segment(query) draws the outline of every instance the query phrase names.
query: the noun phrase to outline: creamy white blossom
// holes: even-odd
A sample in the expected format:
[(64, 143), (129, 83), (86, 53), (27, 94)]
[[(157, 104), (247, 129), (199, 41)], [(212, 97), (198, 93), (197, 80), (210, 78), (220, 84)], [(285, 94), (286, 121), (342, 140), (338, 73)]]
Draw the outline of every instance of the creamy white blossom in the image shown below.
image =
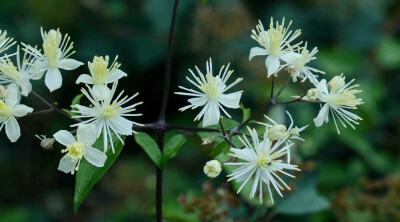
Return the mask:
[[(11, 47), (16, 44), (16, 40), (15, 42), (14, 39), (10, 37), (7, 37), (7, 31), (4, 31), (0, 30), (0, 53), (2, 53)], [(5, 55), (1, 57), (0, 58), (5, 58), (13, 55), (15, 54), (10, 54), (12, 55)]]
[(123, 77), (127, 77), (127, 74), (119, 69), (121, 64), (117, 62), (118, 55), (116, 56), (110, 67), (108, 67), (109, 63), (109, 56), (101, 57), (95, 56), (92, 62), (88, 62), (88, 66), (90, 71), (90, 75), (86, 74), (81, 74), (78, 78), (76, 82), (77, 84), (81, 83), (85, 83), (91, 85), (93, 85), (92, 90), (95, 96), (101, 99), (107, 98), (110, 93), (110, 89), (107, 86), (107, 84), (117, 81)]
[(31, 73), (31, 66), (35, 59), (35, 57), (29, 54), (29, 55), (25, 52), (23, 57), (21, 61), (19, 47), (18, 45), (16, 55), (16, 67), (14, 64), (9, 58), (4, 59), (0, 59), (0, 84), (7, 85), (11, 84), (15, 84), (23, 96), (27, 96), (31, 93), (32, 89), (32, 85), (29, 80), (37, 80), (41, 78), (41, 75), (35, 75)]
[(208, 176), (208, 177), (213, 178), (217, 177), (221, 172), (222, 170), (221, 163), (217, 160), (211, 160), (207, 162), (203, 168), (204, 173)]
[(92, 147), (96, 139), (96, 131), (95, 126), (91, 125), (80, 125), (78, 128), (76, 138), (68, 131), (64, 130), (61, 130), (54, 134), (53, 136), (55, 140), (66, 147), (66, 148), (62, 150), (62, 153), (66, 153), (60, 161), (58, 168), (61, 172), (74, 174), (79, 168), (80, 163), (83, 157), (91, 164), (97, 167), (103, 167), (107, 157), (104, 153), (97, 149)]
[(142, 104), (142, 102), (137, 103), (123, 107), (126, 104), (138, 95), (138, 93), (130, 97), (126, 96), (122, 98), (123, 91), (120, 93), (113, 99), (116, 94), (117, 82), (114, 82), (109, 96), (104, 100), (99, 100), (94, 94), (92, 89), (88, 86), (88, 90), (84, 89), (81, 90), (82, 92), (91, 103), (89, 107), (77, 104), (72, 106), (77, 109), (72, 111), (78, 114), (72, 118), (82, 118), (88, 120), (72, 125), (73, 126), (77, 126), (85, 124), (90, 124), (95, 126), (95, 139), (99, 137), (101, 133), (103, 133), (104, 151), (107, 152), (108, 142), (111, 142), (112, 151), (115, 152), (112, 137), (112, 132), (123, 144), (124, 142), (120, 135), (132, 135), (133, 131), (133, 125), (142, 125), (138, 123), (127, 119), (125, 117), (141, 116), (143, 114), (133, 114), (136, 106)]
[(286, 62), (285, 66), (288, 70), (292, 78), (293, 82), (296, 82), (298, 78), (302, 79), (301, 83), (309, 79), (313, 83), (318, 82), (316, 73), (326, 74), (324, 72), (314, 68), (307, 66), (309, 62), (316, 59), (315, 54), (319, 51), (315, 46), (311, 52), (307, 50), (307, 41), (304, 47), (298, 47), (297, 52), (293, 51), (285, 54), (281, 59)]
[(34, 47), (24, 44), (25, 48), (24, 50), (29, 53), (36, 57), (36, 60), (32, 67), (33, 68), (32, 73), (41, 77), (46, 72), (45, 79), (45, 83), (48, 88), (51, 92), (58, 89), (62, 86), (62, 78), (61, 74), (60, 69), (67, 70), (73, 70), (84, 64), (74, 59), (68, 58), (76, 52), (71, 50), (73, 50), (73, 42), (70, 42), (70, 36), (66, 33), (63, 38), (58, 28), (57, 30), (52, 29), (48, 32), (43, 31), (43, 28), (41, 28), (41, 33), (43, 41), (42, 48), (43, 46), (43, 54), (38, 50)]
[(242, 91), (226, 94), (226, 91), (241, 81), (242, 81), (242, 78), (238, 78), (231, 84), (227, 85), (228, 80), (234, 71), (229, 69), (229, 63), (226, 67), (222, 66), (217, 76), (213, 76), (212, 63), (211, 57), (209, 61), (206, 64), (206, 76), (195, 66), (199, 76), (198, 78), (190, 68), (189, 71), (195, 80), (195, 81), (186, 76), (186, 79), (201, 91), (198, 91), (191, 88), (186, 88), (180, 85), (179, 88), (188, 92), (175, 92), (175, 94), (195, 97), (187, 100), (190, 104), (179, 109), (180, 111), (184, 111), (190, 108), (193, 109), (204, 106), (200, 112), (195, 118), (194, 121), (200, 120), (203, 116), (203, 127), (217, 124), (221, 115), (220, 112), (220, 108), (227, 117), (232, 118), (223, 107), (235, 109), (239, 108), (239, 104), (242, 93)]
[(353, 124), (358, 125), (358, 121), (363, 119), (348, 110), (357, 109), (357, 106), (363, 104), (362, 98), (357, 98), (355, 94), (362, 92), (361, 90), (354, 89), (360, 85), (351, 85), (354, 81), (354, 79), (346, 84), (345, 82), (345, 78), (342, 73), (340, 76), (335, 76), (328, 84), (325, 79), (324, 79), (317, 83), (316, 88), (318, 92), (318, 101), (324, 103), (321, 107), (318, 116), (314, 120), (315, 126), (319, 127), (325, 122), (327, 123), (329, 120), (329, 111), (331, 112), (338, 134), (340, 134), (340, 132), (336, 121), (336, 117), (346, 129), (346, 123), (355, 129)]
[(263, 199), (263, 184), (267, 186), (271, 200), (273, 203), (273, 198), (271, 190), (271, 185), (282, 198), (282, 194), (280, 190), (284, 190), (284, 186), (290, 191), (290, 187), (282, 180), (278, 174), (283, 174), (291, 177), (295, 177), (284, 170), (295, 170), (300, 171), (296, 165), (285, 163), (281, 158), (288, 153), (289, 149), (293, 144), (285, 145), (285, 140), (272, 141), (268, 137), (268, 128), (267, 126), (263, 141), (259, 140), (256, 130), (248, 128), (250, 134), (253, 142), (251, 144), (245, 135), (240, 139), (245, 148), (241, 149), (235, 148), (231, 148), (231, 156), (240, 160), (240, 162), (231, 162), (225, 163), (226, 165), (237, 166), (238, 168), (234, 169), (232, 173), (228, 175), (228, 181), (235, 180), (238, 182), (243, 182), (237, 192), (239, 193), (252, 177), (254, 179), (250, 193), (250, 198), (253, 198), (258, 188), (259, 190), (259, 197), (261, 204)]
[(265, 63), (268, 73), (268, 77), (276, 73), (283, 67), (280, 60), (288, 53), (293, 51), (291, 49), (297, 47), (301, 42), (293, 45), (289, 45), (301, 34), (301, 30), (288, 31), (292, 22), (291, 20), (285, 29), (285, 18), (282, 19), (282, 23), (280, 25), (277, 21), (275, 27), (274, 24), (273, 18), (271, 18), (269, 29), (265, 31), (263, 24), (259, 20), (259, 24), (256, 26), (256, 30), (253, 29), (251, 37), (258, 42), (261, 47), (255, 47), (251, 48), (249, 56), (249, 60), (256, 56), (267, 56)]
[(5, 99), (7, 96), (7, 92), (6, 88), (2, 85), (0, 85), (0, 99)]
[(18, 95), (18, 90), (16, 85), (12, 84), (7, 87), (7, 97), (0, 100), (0, 131), (5, 127), (6, 134), (11, 142), (16, 142), (21, 135), (20, 128), (18, 123), (15, 117), (21, 117), (25, 116), (33, 111), (32, 108), (25, 105), (20, 104), (20, 98)]

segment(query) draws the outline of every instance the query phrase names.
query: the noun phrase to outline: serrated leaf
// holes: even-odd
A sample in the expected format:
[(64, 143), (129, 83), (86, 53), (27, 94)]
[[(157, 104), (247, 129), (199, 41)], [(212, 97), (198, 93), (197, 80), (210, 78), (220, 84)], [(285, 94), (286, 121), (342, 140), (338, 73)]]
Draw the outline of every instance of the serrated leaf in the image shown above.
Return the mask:
[[(92, 165), (84, 158), (82, 159), (80, 164), (79, 169), (76, 175), (75, 187), (74, 200), (74, 210), (75, 214), (76, 214), (84, 199), (92, 188), (98, 182), (111, 166), (119, 155), (122, 150), (123, 145), (121, 141), (117, 138), (113, 136), (113, 142), (115, 153), (113, 153), (111, 149), (108, 149), (107, 154), (106, 152), (107, 157), (104, 166), (100, 168)], [(95, 143), (93, 147), (103, 151), (103, 140), (101, 136)], [(126, 138), (120, 137), (124, 140)]]
[(168, 160), (176, 156), (181, 146), (186, 142), (186, 138), (184, 135), (180, 134), (179, 134), (172, 137), (166, 142), (164, 146), (164, 150), (162, 156), (162, 168), (164, 168)]
[(134, 135), (135, 140), (143, 149), (154, 163), (161, 169), (162, 169), (161, 161), (162, 155), (160, 150), (157, 144), (152, 137), (151, 137), (147, 134), (143, 132), (139, 132)]
[(229, 150), (230, 146), (228, 143), (228, 142), (225, 141), (221, 143), (216, 146), (210, 153), (210, 157), (215, 157), (222, 153), (225, 153)]

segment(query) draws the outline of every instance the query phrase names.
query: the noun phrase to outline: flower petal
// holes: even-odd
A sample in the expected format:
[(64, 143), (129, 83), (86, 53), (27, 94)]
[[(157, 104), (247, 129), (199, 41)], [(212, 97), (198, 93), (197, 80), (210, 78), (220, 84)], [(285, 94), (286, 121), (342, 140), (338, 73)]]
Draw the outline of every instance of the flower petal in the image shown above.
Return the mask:
[(251, 61), (253, 57), (257, 56), (268, 55), (268, 51), (266, 49), (259, 47), (254, 47), (252, 48), (251, 48), (249, 56), (249, 61)]
[(77, 132), (78, 143), (79, 142), (81, 142), (90, 146), (96, 141), (97, 137), (97, 132), (95, 126), (92, 124), (87, 124), (89, 125), (82, 124), (84, 125), (79, 125)]
[(32, 112), (33, 110), (34, 109), (25, 105), (19, 104), (20, 105), (16, 105), (13, 109), (13, 115), (17, 117), (22, 117), (27, 115), (27, 114)]
[(105, 85), (93, 85), (92, 90), (92, 95), (93, 95), (99, 100), (105, 100), (110, 96), (111, 90)]
[(77, 68), (82, 65), (83, 65), (83, 63), (78, 61), (74, 59), (64, 59), (60, 60), (58, 64), (58, 68), (66, 70), (73, 70)]
[(16, 142), (19, 138), (21, 134), (19, 125), (15, 117), (10, 117), (5, 124), (5, 129), (7, 137), (9, 138), (11, 142)]
[(123, 117), (118, 117), (116, 118), (110, 119), (108, 122), (112, 129), (117, 133), (123, 135), (132, 135), (132, 133), (133, 123), (127, 119)]
[(58, 68), (52, 68), (48, 70), (45, 77), (45, 84), (51, 92), (60, 88), (62, 84), (62, 77), (60, 72)]
[(228, 94), (223, 94), (219, 97), (218, 102), (219, 102), (223, 105), (229, 108), (233, 108), (234, 109), (239, 108), (240, 99), (242, 94), (242, 92), (236, 92)]
[(220, 113), (219, 108), (217, 102), (211, 100), (210, 105), (206, 111), (205, 111), (203, 119), (203, 127), (210, 126), (210, 125), (214, 125), (218, 124), (219, 119), (220, 117)]
[(59, 170), (65, 173), (69, 173), (74, 169), (76, 165), (78, 160), (74, 161), (73, 161), (68, 157), (66, 155), (60, 160), (59, 164), (58, 169)]
[(276, 73), (279, 68), (280, 64), (279, 58), (280, 57), (276, 56), (269, 55), (266, 60), (265, 63), (266, 66), (268, 71), (268, 77), (272, 76), (271, 75)]
[(7, 90), (7, 99), (9, 104), (13, 107), (18, 104), (19, 104), (20, 100), (20, 93), (17, 88), (16, 84), (11, 84), (7, 87), (6, 92)]
[(117, 69), (112, 73), (111, 74), (106, 81), (106, 83), (112, 83), (122, 78), (122, 77), (126, 77), (127, 75), (127, 74), (119, 69)]
[(287, 53), (282, 56), (281, 57), (282, 60), (290, 64), (292, 64), (295, 59), (302, 57), (299, 53), (293, 52), (289, 52)]
[(328, 104), (325, 104), (320, 111), (317, 117), (313, 119), (314, 122), (316, 127), (320, 127), (323, 123), (324, 121), (327, 122), (329, 121), (329, 108)]
[(106, 154), (105, 154), (99, 150), (91, 147), (87, 147), (89, 148), (86, 148), (86, 151), (84, 156), (87, 161), (93, 165), (97, 167), (103, 167), (105, 162), (107, 158)]
[(73, 143), (78, 142), (76, 140), (70, 132), (65, 130), (61, 130), (59, 131), (52, 136), (61, 144), (65, 146), (67, 146)]
[(92, 76), (91, 76), (87, 74), (81, 74), (76, 81), (76, 84), (82, 83), (89, 84), (94, 84)]

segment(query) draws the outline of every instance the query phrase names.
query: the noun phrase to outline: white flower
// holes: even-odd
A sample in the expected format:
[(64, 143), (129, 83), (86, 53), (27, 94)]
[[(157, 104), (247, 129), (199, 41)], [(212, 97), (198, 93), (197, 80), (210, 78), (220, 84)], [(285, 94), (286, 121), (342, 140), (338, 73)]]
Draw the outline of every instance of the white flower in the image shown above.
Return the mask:
[(58, 168), (61, 171), (65, 173), (71, 173), (72, 174), (79, 169), (79, 165), (83, 157), (91, 164), (97, 167), (103, 167), (107, 157), (104, 153), (97, 149), (92, 147), (95, 141), (96, 128), (92, 125), (82, 125), (78, 127), (76, 139), (69, 131), (63, 130), (59, 131), (53, 135), (56, 141), (67, 147), (61, 151), (62, 153), (66, 153), (60, 161)]
[(113, 100), (112, 100), (115, 94), (117, 86), (117, 82), (114, 82), (109, 96), (104, 100), (99, 101), (93, 94), (93, 90), (89, 87), (88, 90), (82, 89), (82, 93), (87, 97), (92, 104), (93, 107), (88, 107), (77, 104), (72, 106), (78, 110), (72, 111), (78, 114), (77, 116), (73, 116), (72, 118), (90, 118), (82, 122), (71, 126), (77, 126), (85, 124), (91, 124), (95, 126), (96, 138), (98, 138), (102, 132), (103, 134), (104, 148), (104, 152), (107, 152), (108, 140), (110, 141), (113, 153), (115, 152), (111, 132), (113, 132), (118, 139), (123, 143), (124, 143), (120, 135), (131, 135), (135, 132), (132, 129), (134, 124), (137, 125), (142, 125), (127, 119), (124, 117), (140, 116), (143, 114), (130, 114), (137, 109), (135, 109), (136, 106), (142, 104), (142, 101), (126, 107), (121, 107), (130, 101), (138, 95), (138, 93), (128, 98), (127, 96), (121, 98), (123, 91)]
[(6, 136), (9, 138), (11, 142), (16, 142), (19, 138), (21, 134), (19, 125), (15, 117), (21, 117), (25, 116), (33, 111), (33, 109), (25, 105), (19, 104), (19, 99), (17, 87), (13, 84), (7, 87), (7, 96), (4, 100), (0, 100), (0, 132), (5, 125)]
[(317, 89), (316, 88), (312, 88), (307, 91), (307, 95), (306, 97), (302, 97), (306, 99), (307, 99), (311, 101), (315, 101), (318, 97), (318, 93), (319, 93)]
[(41, 78), (41, 75), (35, 75), (31, 74), (31, 65), (36, 58), (31, 55), (28, 56), (26, 51), (21, 62), (20, 55), (20, 50), (18, 45), (16, 54), (17, 66), (14, 66), (13, 62), (9, 58), (5, 59), (0, 59), (0, 84), (8, 85), (9, 84), (15, 84), (20, 91), (21, 95), (27, 96), (31, 93), (32, 89), (32, 85), (30, 82), (31, 79), (36, 80)]
[(6, 88), (2, 85), (0, 85), (0, 99), (5, 99), (7, 96), (7, 92)]
[(238, 182), (243, 182), (237, 192), (239, 193), (251, 178), (254, 178), (253, 184), (250, 193), (250, 198), (253, 198), (258, 188), (259, 188), (259, 197), (261, 204), (263, 197), (263, 184), (266, 184), (268, 189), (271, 200), (273, 202), (272, 192), (270, 186), (272, 185), (278, 194), (282, 197), (282, 194), (280, 190), (284, 190), (283, 185), (290, 191), (290, 187), (279, 177), (278, 172), (291, 177), (295, 177), (283, 170), (295, 170), (300, 171), (296, 165), (285, 163), (280, 158), (287, 154), (291, 145), (284, 145), (285, 140), (279, 140), (274, 142), (267, 137), (268, 131), (268, 127), (266, 127), (266, 131), (264, 135), (264, 140), (260, 143), (256, 130), (248, 128), (251, 136), (253, 145), (247, 140), (246, 136), (243, 136), (244, 140), (240, 138), (241, 142), (244, 144), (245, 148), (241, 149), (233, 148), (230, 149), (232, 157), (237, 158), (242, 162), (229, 162), (224, 164), (228, 165), (239, 166), (232, 173), (228, 175), (228, 181), (235, 180)]
[(191, 104), (179, 109), (180, 111), (184, 111), (190, 108), (193, 109), (204, 106), (200, 113), (196, 116), (195, 121), (203, 117), (203, 127), (217, 124), (221, 115), (220, 114), (220, 108), (230, 119), (231, 117), (222, 106), (234, 109), (239, 108), (239, 104), (242, 93), (242, 91), (226, 94), (225, 93), (226, 91), (241, 81), (243, 78), (239, 78), (228, 86), (226, 84), (228, 80), (233, 72), (233, 70), (228, 71), (229, 65), (221, 67), (219, 74), (217, 76), (213, 76), (211, 57), (208, 63), (208, 60), (206, 64), (207, 73), (205, 75), (195, 66), (200, 78), (195, 75), (191, 69), (188, 70), (192, 75), (195, 81), (186, 76), (187, 80), (198, 88), (200, 92), (190, 88), (190, 89), (180, 86), (178, 87), (188, 92), (175, 92), (175, 94), (195, 97), (187, 100)]
[(95, 56), (92, 63), (88, 61), (88, 65), (91, 75), (85, 74), (80, 75), (77, 80), (75, 84), (84, 83), (93, 85), (92, 90), (95, 96), (100, 99), (106, 99), (110, 93), (110, 89), (107, 86), (107, 84), (117, 81), (121, 78), (127, 76), (127, 74), (119, 69), (120, 65), (117, 61), (118, 56), (117, 55), (108, 69), (109, 59), (109, 55), (104, 58), (101, 56), (99, 57)]
[[(265, 115), (264, 116), (267, 120), (271, 122), (272, 124), (267, 123), (259, 122), (258, 123), (267, 127), (268, 127), (268, 131), (267, 136), (270, 140), (284, 140), (289, 149), (289, 145), (292, 144), (292, 139), (297, 140), (304, 141), (304, 139), (300, 137), (300, 133), (305, 130), (308, 126), (308, 125), (298, 128), (296, 125), (294, 128), (294, 123), (293, 119), (291, 115), (287, 110), (286, 112), (291, 122), (288, 128), (284, 125), (276, 123), (274, 120)], [(290, 152), (288, 148), (287, 153), (287, 162), (290, 163)]]
[[(16, 44), (16, 41), (13, 41), (13, 38), (9, 37), (7, 37), (7, 31), (4, 31), (0, 30), (0, 53), (2, 53), (8, 49), (15, 44)], [(13, 54), (11, 55), (6, 55), (0, 58), (5, 58), (13, 55)]]
[(295, 39), (301, 34), (301, 30), (296, 30), (292, 35), (292, 31), (287, 32), (292, 22), (291, 20), (286, 28), (284, 28), (285, 22), (285, 18), (283, 18), (280, 26), (278, 22), (274, 28), (273, 18), (271, 18), (269, 30), (265, 31), (263, 25), (260, 20), (255, 31), (253, 28), (251, 37), (258, 42), (261, 47), (255, 47), (251, 48), (249, 56), (249, 60), (252, 60), (253, 57), (266, 55), (267, 57), (265, 63), (266, 67), (268, 71), (268, 77), (278, 72), (282, 67), (280, 63), (280, 59), (288, 53), (292, 51), (292, 47), (293, 48), (297, 47), (300, 43), (290, 46), (290, 43)]
[(25, 44), (22, 44), (26, 47), (24, 50), (29, 53), (33, 55), (37, 59), (33, 65), (34, 70), (31, 71), (35, 74), (42, 76), (46, 71), (45, 83), (48, 88), (51, 92), (60, 88), (62, 84), (62, 77), (59, 69), (68, 70), (73, 70), (84, 64), (83, 63), (73, 59), (67, 58), (76, 52), (72, 51), (73, 47), (73, 42), (70, 42), (70, 37), (66, 33), (63, 38), (58, 28), (57, 30), (52, 29), (48, 32), (44, 32), (41, 27), (41, 33), (43, 40), (43, 55), (40, 51), (33, 47)]
[(312, 51), (310, 53), (307, 49), (307, 42), (306, 42), (304, 47), (298, 47), (298, 52), (293, 51), (286, 54), (282, 57), (282, 60), (286, 62), (288, 64), (285, 65), (290, 73), (294, 83), (295, 81), (296, 83), (298, 77), (303, 80), (300, 82), (304, 82), (308, 79), (313, 83), (314, 83), (318, 82), (317, 77), (318, 76), (312, 73), (318, 73), (325, 74), (324, 72), (314, 68), (305, 65), (311, 61), (316, 59), (315, 54), (318, 52), (317, 47), (314, 47)]
[(345, 121), (349, 125), (354, 129), (356, 128), (352, 124), (360, 124), (356, 121), (363, 119), (347, 110), (350, 109), (357, 109), (357, 106), (363, 104), (362, 98), (358, 98), (354, 95), (363, 91), (354, 89), (360, 85), (355, 85), (349, 86), (353, 83), (354, 79), (349, 82), (345, 85), (345, 78), (342, 73), (341, 75), (335, 77), (327, 84), (325, 79), (322, 80), (315, 86), (318, 91), (318, 101), (325, 103), (322, 107), (318, 115), (314, 120), (315, 126), (319, 127), (325, 122), (327, 123), (329, 120), (329, 111), (331, 112), (338, 133), (340, 136), (340, 132), (336, 120), (336, 116), (346, 129)]
[(206, 175), (211, 178), (214, 178), (218, 176), (222, 170), (221, 163), (217, 160), (211, 160), (207, 162), (204, 167), (203, 170)]

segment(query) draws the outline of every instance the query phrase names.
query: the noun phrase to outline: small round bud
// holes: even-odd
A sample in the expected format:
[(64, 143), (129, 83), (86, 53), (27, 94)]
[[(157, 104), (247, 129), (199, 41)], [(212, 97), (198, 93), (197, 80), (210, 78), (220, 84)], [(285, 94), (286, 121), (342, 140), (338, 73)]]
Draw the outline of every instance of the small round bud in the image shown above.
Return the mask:
[(212, 143), (213, 141), (214, 136), (212, 136), (202, 139), (202, 145), (207, 145)]
[(286, 138), (287, 137), (286, 126), (284, 125), (278, 124), (276, 124), (274, 125), (268, 129), (268, 135), (266, 136), (272, 140), (281, 140)]
[(222, 169), (221, 164), (219, 161), (215, 160), (210, 160), (205, 164), (204, 169), (203, 167), (204, 172), (208, 177), (213, 178), (217, 177), (220, 173)]
[(0, 85), (0, 99), (5, 99), (7, 97), (7, 93), (6, 88), (2, 85)]
[(51, 150), (53, 149), (53, 145), (55, 140), (54, 138), (46, 138), (42, 140), (40, 144), (43, 149), (47, 150)]
[(345, 78), (341, 76), (336, 76), (329, 81), (327, 85), (327, 86), (330, 92), (331, 91), (335, 91), (344, 87), (345, 85)]
[(309, 89), (307, 92), (307, 96), (309, 100), (313, 101), (317, 99), (319, 94), (319, 92), (316, 88), (311, 88), (313, 89)]

